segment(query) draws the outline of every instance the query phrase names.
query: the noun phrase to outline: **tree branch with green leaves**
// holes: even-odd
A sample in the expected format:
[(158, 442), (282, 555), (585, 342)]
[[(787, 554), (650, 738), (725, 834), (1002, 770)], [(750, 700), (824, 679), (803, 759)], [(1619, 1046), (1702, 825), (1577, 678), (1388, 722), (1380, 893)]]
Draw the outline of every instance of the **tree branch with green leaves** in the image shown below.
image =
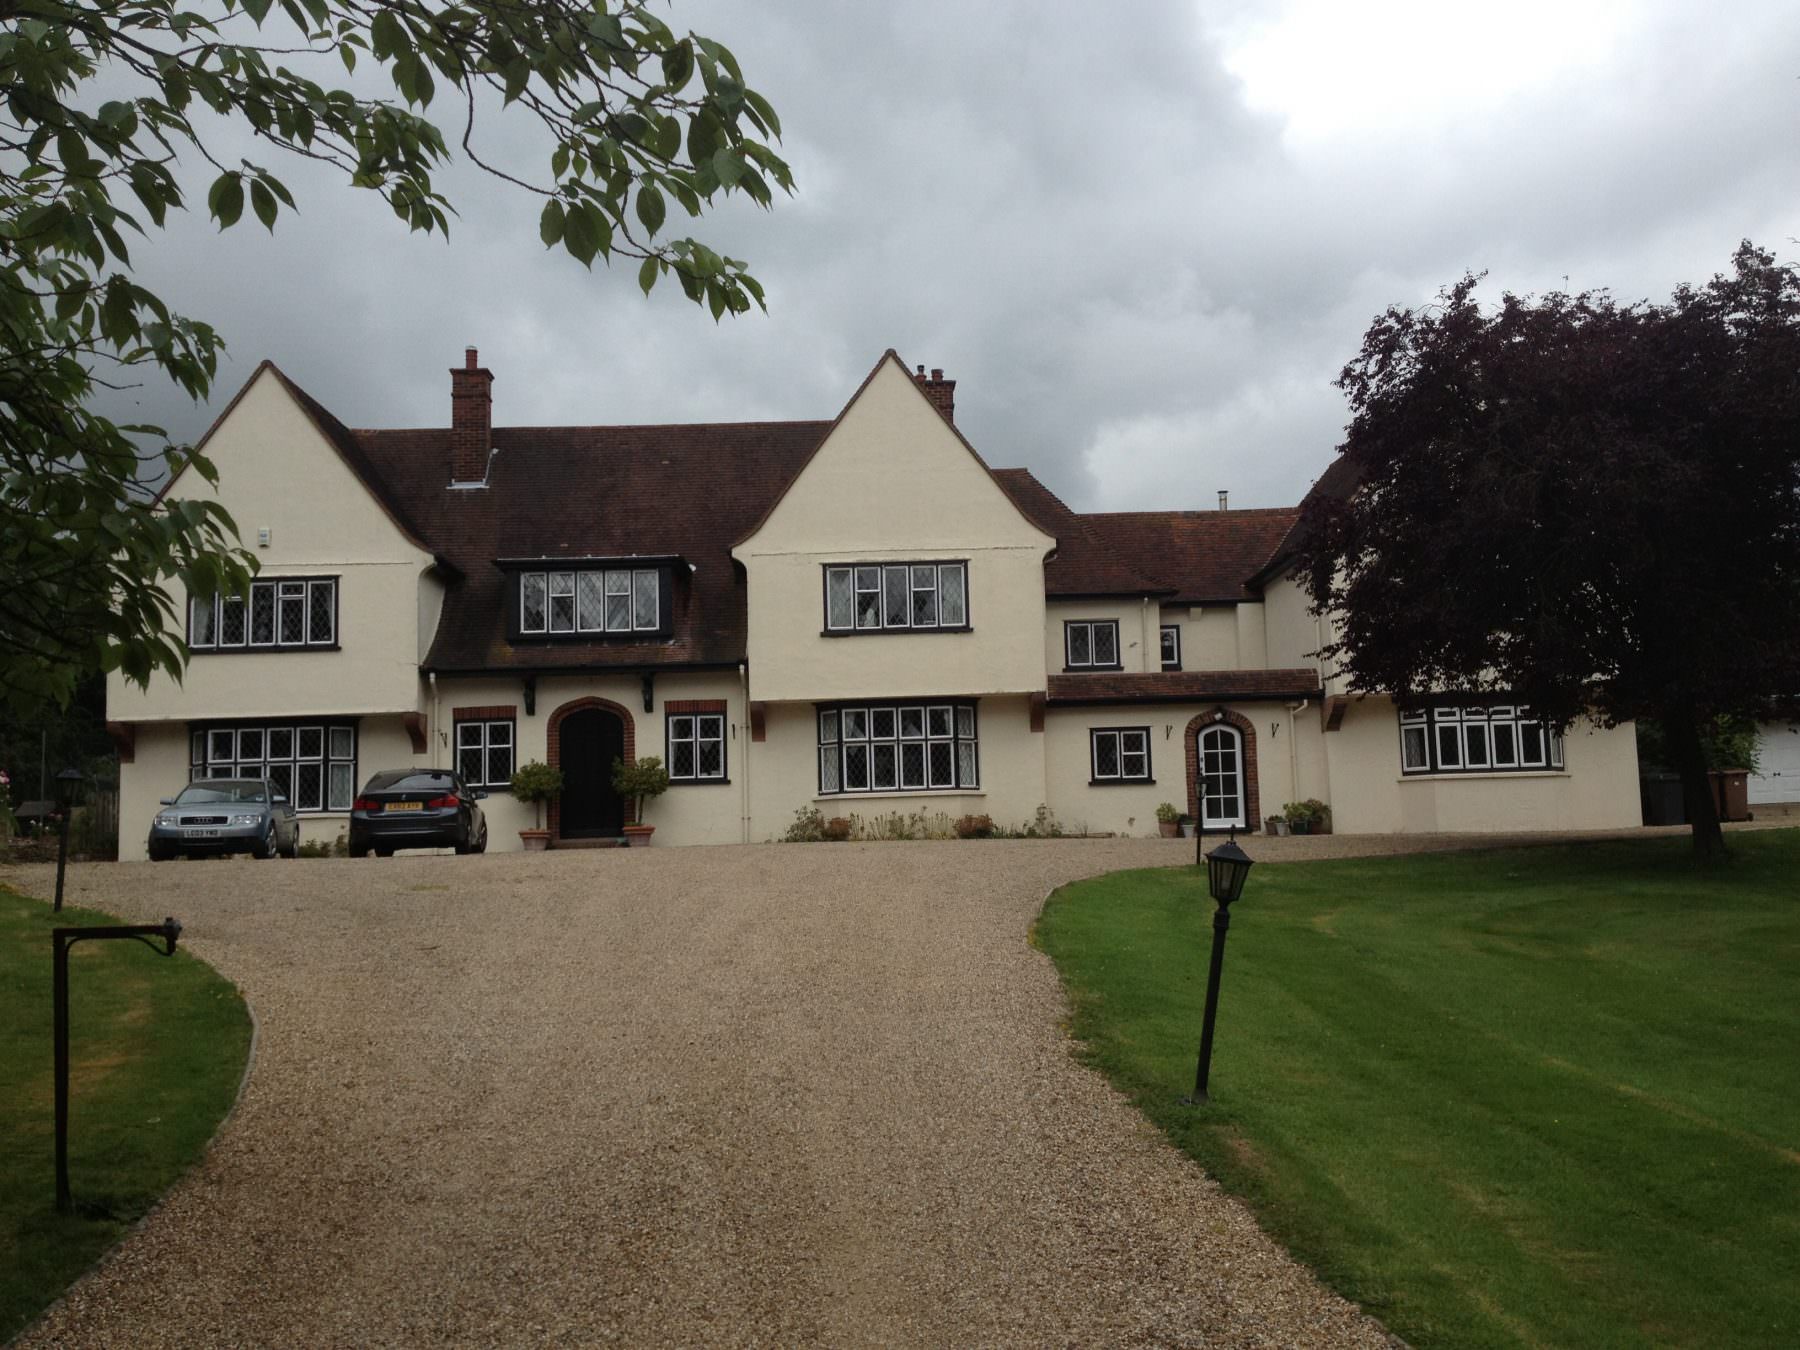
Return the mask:
[[(197, 400), (209, 394), (224, 340), (133, 280), (129, 244), (186, 207), (179, 170), (195, 160), (213, 169), (205, 209), (223, 230), (250, 214), (271, 232), (296, 197), (268, 165), (217, 153), (204, 128), (211, 116), (242, 126), (271, 151), (328, 166), (350, 186), (377, 193), (412, 230), (448, 235), (454, 208), (435, 180), (459, 152), (495, 179), (544, 198), (539, 238), (583, 263), (630, 259), (645, 293), (669, 276), (716, 320), (764, 306), (764, 290), (744, 263), (671, 228), (671, 217), (699, 218), (733, 192), (767, 208), (793, 178), (776, 151), (780, 121), (722, 43), (668, 26), (646, 3), (485, 0), (441, 6), (414, 0), (229, 0), (208, 6), (156, 0), (85, 3), (0, 2), (0, 508), (4, 513), (0, 561), (19, 580), (0, 615), (0, 700), (19, 709), (67, 699), (82, 671), (114, 668), (142, 685), (158, 669), (178, 678), (188, 657), (164, 582), (177, 579), (194, 595), (242, 589), (255, 566), (227, 513), (213, 503), (157, 501), (139, 485), (189, 469), (216, 482), (205, 456), (168, 444), (160, 427), (117, 425), (89, 408), (96, 393), (160, 373)], [(529, 119), (543, 131), (545, 160), (535, 168), (492, 162), (477, 149), (479, 124), (489, 116)], [(385, 82), (378, 96), (332, 85), (339, 72), (353, 83)], [(428, 114), (451, 107), (456, 149)], [(120, 95), (92, 106), (100, 79)]]

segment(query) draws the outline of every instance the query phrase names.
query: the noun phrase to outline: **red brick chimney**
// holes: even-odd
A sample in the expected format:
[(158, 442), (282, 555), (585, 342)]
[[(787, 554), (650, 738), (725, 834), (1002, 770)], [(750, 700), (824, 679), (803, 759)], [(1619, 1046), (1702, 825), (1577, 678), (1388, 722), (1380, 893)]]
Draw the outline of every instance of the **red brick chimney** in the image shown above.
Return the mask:
[(451, 482), (454, 486), (485, 483), (492, 441), (491, 394), (492, 372), (478, 365), (477, 349), (471, 346), (466, 349), (464, 367), (452, 369)]
[(919, 365), (914, 379), (929, 400), (940, 412), (946, 420), (954, 424), (954, 400), (955, 380), (946, 380), (942, 369), (932, 368), (928, 378), (924, 365)]

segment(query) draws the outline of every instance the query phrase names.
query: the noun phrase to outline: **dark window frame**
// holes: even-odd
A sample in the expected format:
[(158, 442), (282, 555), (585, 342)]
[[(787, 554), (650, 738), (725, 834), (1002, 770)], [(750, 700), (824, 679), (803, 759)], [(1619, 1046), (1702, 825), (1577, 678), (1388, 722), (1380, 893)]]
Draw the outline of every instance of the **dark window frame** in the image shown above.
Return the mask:
[[(725, 710), (693, 712), (666, 712), (664, 718), (664, 766), (668, 770), (671, 785), (692, 786), (729, 785), (729, 752), (730, 728)], [(715, 775), (700, 774), (700, 745), (712, 737), (701, 737), (700, 726), (702, 719), (716, 719), (719, 725), (719, 772)], [(678, 740), (693, 745), (693, 773), (679, 776), (675, 770), (674, 746)], [(692, 723), (692, 736), (683, 738), (675, 737), (673, 724), (678, 720), (686, 720)]]
[[(908, 561), (894, 559), (828, 562), (820, 565), (822, 617), (821, 636), (832, 638), (858, 637), (879, 635), (965, 633), (973, 630), (970, 566), (968, 558), (939, 558)], [(942, 571), (947, 567), (961, 570), (963, 621), (959, 624), (945, 624), (938, 620), (928, 624), (913, 623), (915, 592), (925, 593), (914, 585), (913, 569), (933, 568), (933, 613), (941, 621)], [(830, 581), (832, 572), (849, 572), (851, 588), (850, 625), (834, 627), (831, 621), (831, 600)], [(907, 569), (905, 591), (905, 622), (890, 623), (888, 585), (890, 569), (896, 570)], [(873, 594), (876, 598), (876, 623), (859, 627), (856, 598), (858, 594)], [(858, 590), (858, 570), (876, 570), (878, 583), (873, 591)]]
[[(454, 719), (452, 743), (454, 762), (451, 770), (470, 787), (493, 791), (510, 792), (512, 772), (518, 768), (517, 718), (511, 717), (474, 717)], [(491, 760), (495, 747), (492, 740), (492, 728), (502, 725), (508, 729), (509, 770), (503, 778), (495, 779), (491, 776)], [(471, 777), (463, 772), (462, 754), (465, 748), (478, 748), (481, 754), (482, 772), (479, 777)], [(464, 747), (463, 729), (481, 727), (481, 742), (479, 747)]]
[[(1150, 730), (1147, 725), (1090, 727), (1090, 786), (1102, 787), (1111, 786), (1154, 785)], [(1125, 740), (1126, 736), (1142, 736), (1144, 768), (1142, 776), (1128, 775), (1125, 771)], [(1099, 771), (1099, 744), (1101, 737), (1117, 737), (1115, 757), (1119, 772), (1111, 776), (1102, 776)]]
[[(1567, 772), (1564, 740), (1524, 705), (1500, 703), (1473, 705), (1438, 703), (1397, 711), (1397, 722), (1402, 777), (1499, 775)], [(1424, 764), (1408, 765), (1407, 732), (1424, 732)], [(1527, 733), (1536, 738), (1536, 756), (1527, 757)], [(1501, 762), (1503, 747), (1511, 759)]]
[[(978, 701), (965, 698), (840, 700), (815, 704), (816, 786), (820, 797), (863, 797), (890, 793), (916, 795), (981, 792), (981, 761)], [(950, 782), (933, 784), (931, 750), (934, 745), (950, 746)], [(877, 784), (877, 747), (892, 747), (892, 784)], [(920, 746), (921, 783), (907, 785), (905, 746)], [(849, 751), (853, 747), (864, 748), (861, 786), (850, 786)], [(828, 755), (835, 759), (836, 788), (826, 787), (826, 763)], [(861, 734), (851, 735), (849, 715), (858, 715)], [(965, 746), (968, 752), (969, 781), (965, 781)], [(947, 711), (947, 723), (933, 716)], [(908, 732), (909, 722), (919, 730)], [(834, 728), (828, 737), (827, 722)], [(918, 714), (912, 722), (907, 714)]]
[[(1117, 618), (1105, 619), (1064, 619), (1064, 640), (1065, 672), (1093, 671), (1123, 671), (1121, 624)], [(1111, 628), (1113, 633), (1114, 659), (1112, 663), (1097, 663), (1091, 659), (1094, 648), (1093, 631), (1102, 628)], [(1076, 628), (1088, 628), (1088, 646), (1090, 661), (1080, 664), (1073, 662), (1071, 647), (1071, 631)]]
[[(242, 596), (216, 592), (210, 601), (211, 637), (207, 642), (194, 643), (194, 617), (205, 601), (190, 594), (186, 614), (186, 640), (190, 652), (196, 655), (236, 655), (256, 653), (341, 651), (341, 574), (311, 574), (296, 576), (258, 577)], [(300, 641), (282, 641), (281, 589), (284, 584), (301, 586)], [(311, 636), (314, 625), (313, 601), (316, 587), (328, 584), (331, 588), (330, 634), (328, 639), (315, 639)], [(255, 641), (257, 592), (269, 592), (271, 611), (270, 638), (265, 641)], [(241, 606), (241, 640), (227, 643), (224, 639), (225, 608), (229, 603)]]

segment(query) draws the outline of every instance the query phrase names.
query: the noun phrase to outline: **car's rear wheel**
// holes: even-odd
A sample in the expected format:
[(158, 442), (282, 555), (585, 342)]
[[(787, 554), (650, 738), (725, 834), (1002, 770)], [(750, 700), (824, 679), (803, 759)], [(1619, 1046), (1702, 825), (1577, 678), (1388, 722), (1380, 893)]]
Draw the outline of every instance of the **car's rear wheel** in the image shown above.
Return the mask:
[(378, 845), (373, 848), (376, 858), (392, 858), (394, 851), (394, 847)]

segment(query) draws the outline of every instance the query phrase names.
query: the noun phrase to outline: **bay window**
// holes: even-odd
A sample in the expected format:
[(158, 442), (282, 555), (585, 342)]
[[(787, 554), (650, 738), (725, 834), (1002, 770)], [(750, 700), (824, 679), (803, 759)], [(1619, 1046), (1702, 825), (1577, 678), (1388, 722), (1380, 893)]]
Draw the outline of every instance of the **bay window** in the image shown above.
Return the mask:
[(516, 604), (509, 622), (510, 635), (559, 637), (664, 634), (668, 631), (668, 569), (663, 567), (569, 567), (519, 572), (516, 581)]
[(1401, 765), (1404, 774), (1520, 772), (1563, 769), (1563, 740), (1523, 706), (1494, 705), (1482, 707), (1442, 706), (1400, 713)]
[(946, 790), (973, 790), (979, 788), (979, 755), (975, 707), (970, 703), (919, 703), (820, 707), (818, 711), (819, 795)]
[(194, 728), (190, 734), (190, 777), (195, 780), (229, 778), (266, 778), (301, 812), (350, 811), (356, 787), (356, 724), (352, 721), (294, 722), (216, 723)]

